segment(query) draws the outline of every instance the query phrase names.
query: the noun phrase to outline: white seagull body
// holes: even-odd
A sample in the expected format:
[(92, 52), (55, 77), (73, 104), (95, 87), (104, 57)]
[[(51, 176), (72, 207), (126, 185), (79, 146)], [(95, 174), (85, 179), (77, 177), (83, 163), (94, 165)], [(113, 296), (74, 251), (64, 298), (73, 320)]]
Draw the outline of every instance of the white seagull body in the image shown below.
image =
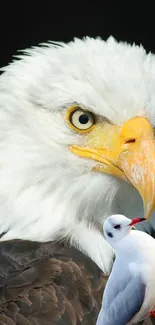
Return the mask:
[[(132, 220), (120, 215), (113, 215), (106, 220), (104, 226), (104, 233), (107, 240), (115, 250), (116, 258), (111, 273), (104, 291), (102, 307), (98, 318), (97, 325), (112, 325), (116, 324), (123, 325), (130, 325), (135, 324), (142, 320), (149, 317), (151, 312), (155, 306), (155, 241), (150, 235), (140, 231), (131, 229), (132, 225)], [(135, 224), (140, 221), (136, 220)]]

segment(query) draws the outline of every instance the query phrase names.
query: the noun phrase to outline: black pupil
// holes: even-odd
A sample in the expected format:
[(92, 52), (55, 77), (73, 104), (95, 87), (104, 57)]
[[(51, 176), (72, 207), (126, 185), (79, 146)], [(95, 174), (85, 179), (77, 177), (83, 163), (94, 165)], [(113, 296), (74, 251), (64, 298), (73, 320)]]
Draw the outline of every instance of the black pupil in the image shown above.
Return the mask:
[(122, 227), (119, 225), (120, 224), (114, 226), (115, 229), (120, 229)]
[(79, 118), (79, 122), (82, 124), (87, 124), (89, 120), (89, 118), (86, 114), (82, 114)]

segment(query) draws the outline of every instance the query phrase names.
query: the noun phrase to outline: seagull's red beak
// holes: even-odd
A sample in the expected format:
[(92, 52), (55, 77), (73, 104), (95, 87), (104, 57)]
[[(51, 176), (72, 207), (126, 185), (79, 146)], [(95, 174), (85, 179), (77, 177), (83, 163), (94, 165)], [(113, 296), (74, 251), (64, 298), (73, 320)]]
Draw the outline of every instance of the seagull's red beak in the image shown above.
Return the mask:
[(130, 224), (128, 225), (131, 226), (135, 225), (135, 224), (143, 221), (147, 219), (145, 218), (134, 218)]

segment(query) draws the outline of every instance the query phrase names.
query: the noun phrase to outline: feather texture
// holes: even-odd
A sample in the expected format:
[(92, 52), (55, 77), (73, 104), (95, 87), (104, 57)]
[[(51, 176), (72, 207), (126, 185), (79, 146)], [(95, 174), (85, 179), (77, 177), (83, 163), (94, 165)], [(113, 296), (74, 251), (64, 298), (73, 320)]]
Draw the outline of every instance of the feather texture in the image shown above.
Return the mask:
[[(98, 314), (101, 307), (102, 295), (107, 279), (96, 265), (90, 259), (74, 248), (62, 243), (42, 243), (16, 240), (7, 242), (0, 243), (0, 325), (95, 325)], [(155, 324), (149, 319), (147, 324)]]
[(11, 325), (54, 325), (58, 324), (65, 325), (77, 325), (85, 324), (94, 325), (100, 308), (103, 289), (106, 282), (106, 278), (95, 264), (91, 260), (75, 249), (59, 243), (53, 243), (41, 244), (36, 242), (18, 241), (0, 243), (0, 325), (4, 324)]

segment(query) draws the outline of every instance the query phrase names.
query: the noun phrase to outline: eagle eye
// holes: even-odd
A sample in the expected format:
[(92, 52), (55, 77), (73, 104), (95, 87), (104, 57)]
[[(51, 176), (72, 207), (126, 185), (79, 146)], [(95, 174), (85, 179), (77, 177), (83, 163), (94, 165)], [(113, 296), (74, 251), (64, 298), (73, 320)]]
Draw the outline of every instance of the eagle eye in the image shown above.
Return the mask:
[(76, 106), (69, 109), (67, 113), (67, 119), (71, 127), (75, 130), (81, 132), (86, 132), (90, 131), (95, 124), (95, 117), (93, 113), (89, 111), (85, 110), (80, 107), (78, 107)]

